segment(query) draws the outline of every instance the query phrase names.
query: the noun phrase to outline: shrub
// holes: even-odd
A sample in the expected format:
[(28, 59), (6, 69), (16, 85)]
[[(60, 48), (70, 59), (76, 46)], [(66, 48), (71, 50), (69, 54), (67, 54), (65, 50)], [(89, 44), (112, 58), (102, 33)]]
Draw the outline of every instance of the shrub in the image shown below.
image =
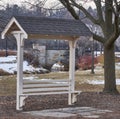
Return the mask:
[(2, 69), (0, 69), (0, 76), (10, 75), (11, 74), (7, 72)]
[[(18, 53), (16, 51), (8, 50), (7, 51), (7, 55), (16, 55)], [(0, 53), (0, 57), (2, 57), (6, 56), (6, 51), (5, 50), (1, 50)]]
[(104, 55), (103, 54), (99, 56), (97, 56), (97, 59), (100, 64), (104, 64)]
[[(79, 64), (78, 62), (79, 68), (80, 68), (84, 70), (91, 69), (92, 65), (92, 56), (90, 55), (83, 55), (85, 56), (81, 56), (79, 59)], [(94, 64), (97, 64), (98, 63), (97, 58), (94, 57)]]
[(42, 68), (44, 68), (50, 71), (52, 66), (51, 64), (46, 64), (42, 66), (44, 67)]
[(39, 58), (34, 55), (35, 54), (29, 53), (24, 53), (24, 60), (25, 60), (31, 65), (35, 67), (40, 67), (40, 65)]
[(30, 53), (24, 53), (24, 60), (28, 61), (29, 65), (31, 63), (34, 58), (34, 56)]

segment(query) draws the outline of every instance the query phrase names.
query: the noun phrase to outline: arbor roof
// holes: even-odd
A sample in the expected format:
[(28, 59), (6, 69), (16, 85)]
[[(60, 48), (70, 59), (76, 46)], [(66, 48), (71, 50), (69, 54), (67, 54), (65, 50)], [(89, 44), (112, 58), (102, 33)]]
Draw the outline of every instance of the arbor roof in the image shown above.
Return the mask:
[(27, 34), (28, 38), (40, 37), (54, 36), (58, 37), (59, 35), (59, 38), (70, 37), (88, 36), (89, 36), (93, 35), (92, 34), (89, 29), (88, 29), (84, 23), (79, 20), (65, 19), (48, 18), (46, 16), (45, 18), (41, 17), (36, 17), (20, 16), (16, 16), (11, 19), (2, 33), (3, 35), (8, 34), (12, 32), (13, 31), (22, 31)]

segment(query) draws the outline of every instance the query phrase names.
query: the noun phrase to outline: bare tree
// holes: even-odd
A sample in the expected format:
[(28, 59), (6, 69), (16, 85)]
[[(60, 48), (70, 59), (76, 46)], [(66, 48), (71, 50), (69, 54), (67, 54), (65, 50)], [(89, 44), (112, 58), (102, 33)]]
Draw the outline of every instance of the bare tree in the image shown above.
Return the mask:
[(66, 8), (62, 6), (60, 2), (55, 2), (47, 0), (26, 0), (23, 2), (25, 6), (26, 3), (26, 5), (29, 9), (33, 9), (33, 11), (37, 12), (39, 16), (41, 15), (42, 16), (53, 17), (57, 18), (66, 17), (67, 18), (72, 16), (68, 14), (70, 14), (66, 9)]
[[(115, 42), (118, 37), (120, 33), (119, 22), (120, 24), (120, 16), (119, 18), (120, 10), (120, 1), (118, 0), (59, 0), (62, 4), (63, 6), (67, 8), (67, 9), (76, 20), (77, 20), (81, 19), (78, 14), (78, 10), (82, 11), (87, 18), (94, 24), (99, 26), (101, 28), (103, 35), (93, 33), (93, 38), (98, 41), (102, 43), (104, 47), (104, 75), (105, 83), (103, 92), (110, 93), (118, 93), (117, 89), (116, 88), (115, 64), (114, 47)], [(83, 2), (87, 3), (91, 1), (94, 2), (97, 12), (97, 13), (96, 17), (93, 17), (90, 12), (87, 11), (85, 7), (81, 4), (80, 5), (80, 1), (85, 1)]]

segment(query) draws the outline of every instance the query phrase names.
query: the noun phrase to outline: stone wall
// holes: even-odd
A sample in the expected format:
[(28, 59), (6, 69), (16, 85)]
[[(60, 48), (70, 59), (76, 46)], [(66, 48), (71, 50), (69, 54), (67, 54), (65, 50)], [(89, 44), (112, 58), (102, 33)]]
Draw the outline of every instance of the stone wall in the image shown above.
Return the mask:
[(36, 49), (37, 50), (36, 54), (38, 57), (41, 65), (46, 65), (44, 64), (51, 65), (52, 65), (57, 62), (62, 60), (63, 58), (64, 60), (64, 52), (65, 54), (66, 50), (46, 50), (46, 46), (40, 46), (37, 44), (33, 46), (34, 51)]

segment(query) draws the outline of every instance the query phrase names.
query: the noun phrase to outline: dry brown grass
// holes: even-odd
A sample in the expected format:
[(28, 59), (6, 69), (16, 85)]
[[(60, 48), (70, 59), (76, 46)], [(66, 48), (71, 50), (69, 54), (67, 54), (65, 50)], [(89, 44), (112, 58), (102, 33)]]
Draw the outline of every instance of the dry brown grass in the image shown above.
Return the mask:
[(2, 69), (0, 69), (0, 76), (4, 76), (9, 75), (11, 74), (7, 72)]
[[(7, 55), (16, 55), (18, 53), (16, 51), (8, 50), (7, 53)], [(0, 57), (6, 56), (6, 51), (4, 50), (0, 50)]]
[[(104, 54), (103, 54), (99, 56), (97, 56), (97, 61), (101, 64), (103, 65), (104, 63)], [(115, 56), (115, 62), (120, 62), (120, 57)]]
[(16, 76), (12, 75), (10, 76), (1, 76), (0, 79), (0, 95), (14, 95), (16, 91)]
[[(89, 81), (92, 80), (103, 80), (104, 76), (103, 78), (103, 70), (97, 71), (95, 71), (95, 74), (91, 74), (90, 72), (92, 71), (88, 70), (90, 71), (76, 71), (75, 74), (75, 86), (76, 90), (80, 90), (84, 92), (101, 92), (103, 89), (103, 85), (96, 85), (88, 84), (88, 79)], [(0, 79), (0, 95), (15, 95), (16, 93), (16, 75), (11, 75), (9, 76), (1, 76)], [(34, 73), (34, 77), (38, 77), (38, 79), (68, 79), (69, 73), (67, 72), (50, 72), (52, 73), (44, 74), (35, 74)], [(119, 78), (120, 78), (120, 71), (118, 70), (116, 71), (117, 73), (116, 77)], [(28, 77), (33, 76), (32, 74), (31, 74), (27, 74), (23, 76)], [(120, 91), (120, 86), (117, 86), (119, 93)]]

